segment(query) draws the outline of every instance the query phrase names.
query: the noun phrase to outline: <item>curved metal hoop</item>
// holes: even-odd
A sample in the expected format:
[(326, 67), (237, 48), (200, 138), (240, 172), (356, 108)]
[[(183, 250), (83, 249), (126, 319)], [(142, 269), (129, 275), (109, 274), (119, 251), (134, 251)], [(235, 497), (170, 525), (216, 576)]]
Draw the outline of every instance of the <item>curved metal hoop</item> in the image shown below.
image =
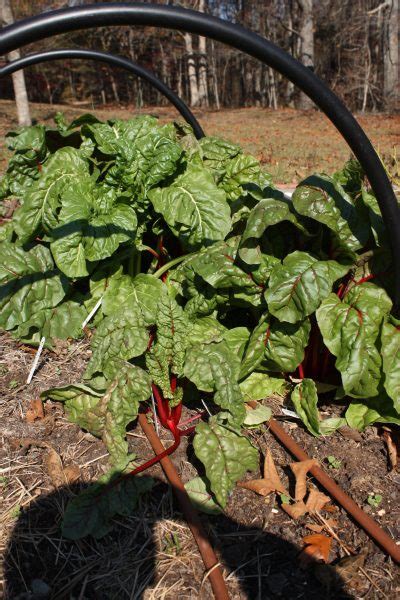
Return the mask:
[(62, 33), (81, 29), (115, 25), (136, 25), (162, 27), (180, 30), (211, 38), (229, 45), (258, 59), (284, 75), (308, 95), (329, 118), (344, 138), (363, 167), (378, 201), (389, 236), (393, 256), (396, 287), (394, 301), (396, 314), (400, 306), (400, 210), (385, 169), (367, 136), (350, 112), (331, 90), (312, 72), (286, 52), (262, 37), (236, 24), (195, 11), (172, 6), (136, 3), (105, 3), (58, 10), (44, 13), (18, 22), (3, 29), (0, 33), (0, 54), (5, 54), (21, 46)]
[(13, 73), (23, 68), (44, 62), (55, 60), (80, 59), (88, 59), (103, 62), (115, 67), (121, 68), (143, 79), (149, 83), (170, 101), (192, 128), (197, 139), (203, 138), (205, 134), (198, 121), (186, 103), (150, 71), (139, 65), (127, 59), (107, 53), (92, 50), (82, 49), (57, 49), (59, 50), (46, 51), (25, 56), (9, 63), (0, 69), (0, 78)]

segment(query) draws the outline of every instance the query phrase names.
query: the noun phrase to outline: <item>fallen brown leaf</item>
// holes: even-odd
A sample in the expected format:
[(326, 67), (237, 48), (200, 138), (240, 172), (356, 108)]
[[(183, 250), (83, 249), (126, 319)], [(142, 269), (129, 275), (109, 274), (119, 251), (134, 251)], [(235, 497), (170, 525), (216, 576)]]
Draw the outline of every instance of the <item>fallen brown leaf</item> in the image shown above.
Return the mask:
[(350, 439), (358, 443), (362, 441), (362, 437), (360, 433), (360, 432), (347, 426), (343, 426), (338, 429), (338, 430), (341, 435), (346, 439)]
[(330, 550), (332, 542), (332, 538), (319, 533), (304, 536), (303, 541), (306, 545), (299, 556), (300, 567), (304, 569), (309, 567), (310, 563), (314, 561), (321, 561), (328, 564)]
[(44, 418), (44, 410), (42, 401), (40, 398), (36, 398), (30, 401), (30, 406), (26, 413), (25, 418), (28, 423), (33, 423), (35, 420)]
[(244, 482), (239, 482), (238, 486), (255, 492), (262, 496), (266, 496), (272, 492), (288, 493), (287, 492), (280, 479), (273, 460), (270, 450), (268, 449), (265, 456), (264, 467), (264, 474), (263, 478)]
[[(307, 528), (315, 533), (320, 533), (325, 529), (325, 525), (321, 524), (311, 523), (307, 523), (306, 526)], [(327, 519), (324, 523), (330, 527), (330, 528), (334, 529), (336, 528), (338, 524), (336, 520), (332, 519)]]
[(79, 479), (81, 473), (78, 465), (73, 464), (68, 466), (64, 468), (64, 476), (68, 484), (72, 484), (73, 483)]
[(290, 467), (295, 476), (296, 480), (295, 489), (295, 501), (302, 501), (306, 494), (307, 490), (306, 477), (309, 470), (314, 466), (318, 464), (314, 458), (290, 464)]
[(78, 466), (73, 464), (64, 468), (61, 458), (57, 452), (53, 448), (49, 447), (49, 450), (44, 459), (43, 463), (45, 469), (49, 475), (54, 486), (58, 487), (75, 482), (80, 476), (80, 470)]
[(307, 512), (312, 513), (321, 511), (324, 506), (330, 501), (330, 498), (321, 492), (313, 488), (310, 491), (306, 503)]
[(396, 444), (394, 442), (391, 435), (391, 432), (387, 430), (384, 430), (383, 435), (387, 448), (388, 452), (388, 456), (390, 465), (390, 471), (396, 469), (398, 462), (398, 456)]
[(305, 514), (306, 514), (307, 510), (306, 505), (301, 501), (291, 504), (282, 503), (281, 508), (292, 518), (296, 520)]
[(66, 484), (66, 480), (62, 463), (61, 458), (57, 452), (52, 448), (50, 448), (44, 459), (44, 466), (50, 477), (54, 486), (58, 487)]
[(368, 552), (367, 548), (363, 549), (358, 555), (342, 557), (333, 567), (336, 573), (344, 583), (354, 588), (360, 588), (360, 585), (365, 581), (365, 577), (359, 573), (359, 569), (363, 568)]

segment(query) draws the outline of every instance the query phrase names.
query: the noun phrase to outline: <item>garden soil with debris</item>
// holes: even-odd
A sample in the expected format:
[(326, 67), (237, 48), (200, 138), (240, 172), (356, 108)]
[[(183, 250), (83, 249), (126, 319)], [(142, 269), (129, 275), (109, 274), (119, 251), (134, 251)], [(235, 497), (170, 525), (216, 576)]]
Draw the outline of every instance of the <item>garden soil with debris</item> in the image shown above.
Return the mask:
[[(112, 533), (99, 540), (88, 538), (75, 542), (62, 539), (59, 528), (68, 499), (107, 470), (107, 457), (103, 443), (66, 420), (62, 405), (47, 401), (42, 412), (38, 394), (46, 388), (79, 380), (90, 353), (88, 339), (60, 344), (54, 352), (44, 350), (31, 385), (25, 385), (35, 351), (16, 342), (6, 333), (0, 336), (0, 479), (2, 577), (8, 599), (139, 599), (188, 599), (213, 597), (197, 548), (159, 466), (148, 471), (157, 481), (153, 492), (130, 517), (117, 519)], [(245, 599), (396, 598), (400, 590), (397, 568), (334, 503), (320, 513), (324, 520), (333, 519), (337, 522), (329, 556), (330, 567), (314, 561), (305, 567), (302, 560), (303, 538), (316, 530), (321, 523), (319, 517), (304, 516), (295, 522), (280, 507), (280, 499), (273, 494), (263, 498), (249, 490), (237, 487), (232, 494), (224, 516), (204, 517), (204, 522), (219, 558), (232, 599)], [(400, 474), (391, 469), (382, 430), (372, 427), (362, 434), (347, 430), (319, 439), (314, 438), (295, 422), (282, 419), (281, 424), (311, 456), (317, 459), (340, 485), (396, 539), (400, 540), (398, 493)], [(292, 495), (291, 458), (264, 426), (250, 433), (252, 441), (263, 454), (270, 449), (280, 476)], [(191, 448), (183, 443), (172, 459), (184, 482), (196, 475)], [(129, 433), (130, 445), (142, 459), (152, 456), (152, 451), (139, 427)], [(276, 399), (265, 399), (279, 419), (280, 407)], [(370, 506), (367, 499), (374, 495), (383, 497), (377, 507)], [(166, 445), (171, 443), (166, 432), (160, 435)], [(346, 559), (345, 546), (356, 555)], [(334, 465), (327, 466), (327, 456), (334, 457)]]

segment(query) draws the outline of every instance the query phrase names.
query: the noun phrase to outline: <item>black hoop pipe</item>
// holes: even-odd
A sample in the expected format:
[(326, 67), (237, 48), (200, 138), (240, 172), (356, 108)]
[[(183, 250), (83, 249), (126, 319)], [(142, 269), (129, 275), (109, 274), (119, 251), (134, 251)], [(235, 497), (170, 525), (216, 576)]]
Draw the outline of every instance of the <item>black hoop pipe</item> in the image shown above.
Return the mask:
[(350, 147), (362, 166), (376, 196), (389, 236), (393, 256), (395, 283), (394, 311), (398, 316), (400, 305), (400, 210), (386, 171), (366, 134), (349, 111), (331, 90), (310, 70), (283, 50), (267, 40), (241, 26), (200, 12), (167, 5), (116, 2), (103, 4), (87, 5), (47, 12), (15, 23), (2, 29), (0, 33), (0, 55), (5, 54), (24, 45), (62, 33), (102, 26), (125, 25), (162, 27), (179, 30), (208, 37), (231, 46), (260, 60), (285, 76), (307, 94), (328, 117), (336, 127)]
[(31, 54), (10, 62), (0, 69), (0, 78), (6, 76), (26, 67), (55, 60), (81, 59), (99, 61), (125, 70), (148, 82), (171, 102), (192, 128), (197, 139), (205, 136), (204, 132), (198, 121), (186, 103), (150, 71), (130, 60), (117, 56), (108, 53), (85, 49), (59, 49)]

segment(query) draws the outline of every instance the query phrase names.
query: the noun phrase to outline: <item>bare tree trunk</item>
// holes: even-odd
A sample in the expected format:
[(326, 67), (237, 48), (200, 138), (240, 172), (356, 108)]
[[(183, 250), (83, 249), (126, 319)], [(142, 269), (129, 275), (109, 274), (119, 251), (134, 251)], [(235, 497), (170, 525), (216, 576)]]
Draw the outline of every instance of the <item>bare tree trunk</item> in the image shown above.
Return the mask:
[[(300, 5), (302, 11), (300, 32), (301, 42), (300, 61), (306, 66), (313, 69), (314, 65), (314, 33), (313, 10), (313, 0), (298, 0), (298, 4)], [(297, 107), (301, 109), (309, 109), (313, 107), (313, 102), (305, 94), (301, 93), (300, 94)]]
[[(199, 104), (202, 106), (209, 106), (208, 88), (208, 79), (207, 56), (207, 46), (205, 37), (200, 36), (198, 41), (199, 55), (199, 87), (198, 85), (199, 93)], [(200, 0), (198, 8), (200, 12), (205, 12), (205, 0)]]
[(185, 33), (184, 36), (186, 50), (187, 56), (188, 76), (190, 89), (190, 105), (193, 107), (199, 105), (199, 92), (196, 69), (193, 52), (193, 46), (192, 35), (189, 33)]
[(398, 107), (400, 98), (399, 83), (399, 44), (398, 40), (399, 32), (399, 0), (390, 0), (389, 3), (387, 19), (387, 31), (384, 42), (384, 96), (385, 102), (388, 108), (394, 108)]
[(217, 110), (220, 110), (220, 99), (218, 83), (217, 70), (216, 62), (215, 57), (215, 49), (214, 42), (212, 39), (211, 44), (211, 57), (212, 73), (214, 93), (215, 104)]
[[(13, 85), (19, 125), (31, 125), (31, 120), (28, 100), (23, 69), (12, 74)], [(2, 24), (5, 25), (11, 25), (14, 21), (10, 0), (0, 0), (0, 9)], [(7, 55), (10, 61), (20, 58), (20, 54), (19, 50), (14, 50)]]

